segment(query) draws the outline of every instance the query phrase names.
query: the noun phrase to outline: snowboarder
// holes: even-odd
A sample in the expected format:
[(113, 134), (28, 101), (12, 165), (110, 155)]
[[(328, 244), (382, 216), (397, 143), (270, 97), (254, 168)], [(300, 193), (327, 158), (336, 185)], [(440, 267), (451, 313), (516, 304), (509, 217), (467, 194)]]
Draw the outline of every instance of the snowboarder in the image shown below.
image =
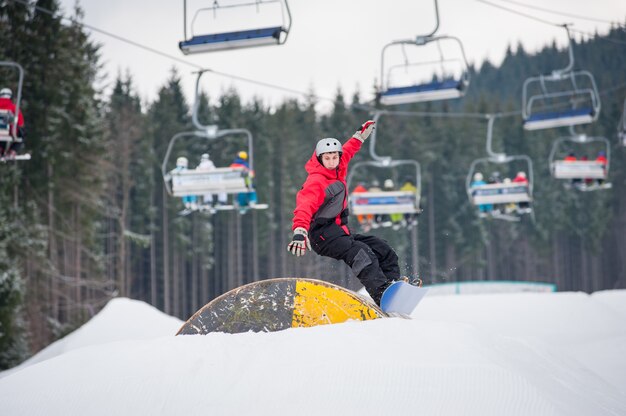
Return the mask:
[(343, 261), (351, 267), (353, 272), (365, 287), (372, 298), (379, 305), (384, 290), (393, 282), (401, 280), (409, 281), (401, 276), (396, 253), (385, 241), (374, 236), (351, 233), (347, 226), (348, 218), (346, 182), (348, 164), (374, 128), (375, 122), (368, 120), (342, 145), (336, 138), (327, 138), (319, 140), (313, 154), (304, 167), (309, 175), (297, 195), (293, 221), (293, 238), (288, 247), (288, 251), (297, 256), (303, 256), (307, 250), (313, 249), (317, 254)]

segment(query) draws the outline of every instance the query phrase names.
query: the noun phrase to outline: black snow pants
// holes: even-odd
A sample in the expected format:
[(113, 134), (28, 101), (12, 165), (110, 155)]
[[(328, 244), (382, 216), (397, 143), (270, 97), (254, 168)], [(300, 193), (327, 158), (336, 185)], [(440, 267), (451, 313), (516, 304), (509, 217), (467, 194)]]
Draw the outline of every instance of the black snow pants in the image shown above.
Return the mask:
[(314, 226), (310, 231), (310, 237), (312, 248), (317, 254), (343, 261), (350, 266), (353, 272), (361, 282), (375, 302), (379, 304), (383, 292), (391, 281), (399, 280), (400, 274), (398, 256), (386, 241), (377, 237), (358, 234), (349, 235), (335, 222), (321, 226)]

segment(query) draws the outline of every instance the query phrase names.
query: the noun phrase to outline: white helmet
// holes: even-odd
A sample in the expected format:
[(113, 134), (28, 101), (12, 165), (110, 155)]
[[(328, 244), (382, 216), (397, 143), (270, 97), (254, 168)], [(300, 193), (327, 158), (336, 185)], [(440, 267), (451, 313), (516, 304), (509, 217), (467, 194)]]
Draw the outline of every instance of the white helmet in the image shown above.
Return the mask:
[(316, 146), (315, 151), (317, 157), (324, 153), (335, 152), (342, 153), (342, 145), (337, 139), (333, 138), (325, 138), (320, 140), (319, 140)]
[(187, 168), (188, 166), (188, 159), (185, 157), (178, 157), (176, 161), (176, 166), (178, 167), (182, 167)]
[(473, 177), (474, 181), (482, 181), (484, 178), (481, 172), (476, 172)]
[(0, 91), (0, 98), (12, 98), (12, 94), (13, 96), (11, 89), (7, 88), (2, 88)]
[(384, 181), (384, 185), (383, 185), (385, 189), (392, 189), (394, 188), (394, 184), (392, 180), (393, 179), (387, 179)]
[(525, 172), (521, 171), (517, 173), (517, 176), (520, 177), (525, 178), (527, 177)]
[(209, 154), (207, 153), (205, 153), (201, 155), (201, 161), (205, 161), (209, 160)]

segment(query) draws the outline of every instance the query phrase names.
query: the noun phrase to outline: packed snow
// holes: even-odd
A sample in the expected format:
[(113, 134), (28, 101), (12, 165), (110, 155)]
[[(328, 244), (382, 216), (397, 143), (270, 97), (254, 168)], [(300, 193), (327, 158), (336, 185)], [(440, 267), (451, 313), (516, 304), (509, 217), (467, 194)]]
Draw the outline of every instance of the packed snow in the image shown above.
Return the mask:
[(393, 318), (287, 330), (273, 333), (256, 333), (173, 336), (183, 322), (162, 313), (143, 302), (116, 298), (82, 328), (56, 342), (14, 370), (0, 373), (0, 415), (279, 415), (284, 414), (321, 415), (626, 415), (626, 290), (593, 293), (531, 293), (427, 296), (413, 313), (413, 320)]

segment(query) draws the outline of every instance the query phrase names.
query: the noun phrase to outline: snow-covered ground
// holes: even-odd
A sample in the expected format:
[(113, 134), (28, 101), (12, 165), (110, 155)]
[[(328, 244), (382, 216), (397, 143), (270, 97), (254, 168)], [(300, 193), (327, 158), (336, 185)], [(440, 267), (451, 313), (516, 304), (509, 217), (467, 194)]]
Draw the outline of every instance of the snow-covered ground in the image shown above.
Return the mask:
[(413, 313), (413, 320), (394, 318), (288, 330), (274, 333), (212, 334), (205, 336), (173, 336), (183, 322), (165, 315), (145, 303), (123, 299), (113, 300), (95, 317), (78, 330), (44, 350), (14, 370), (0, 374), (0, 415), (377, 415), (626, 415), (626, 290), (592, 293), (533, 293), (447, 296), (427, 296)]

